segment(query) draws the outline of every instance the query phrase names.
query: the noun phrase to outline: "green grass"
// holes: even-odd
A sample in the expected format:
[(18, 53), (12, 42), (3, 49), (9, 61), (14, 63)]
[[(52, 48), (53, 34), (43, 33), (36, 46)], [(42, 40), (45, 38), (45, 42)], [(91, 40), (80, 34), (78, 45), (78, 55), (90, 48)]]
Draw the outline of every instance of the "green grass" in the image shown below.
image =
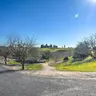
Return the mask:
[[(68, 61), (66, 65), (65, 63), (57, 64), (55, 65), (56, 69), (56, 70), (63, 71), (71, 71), (84, 72), (96, 72), (96, 61), (92, 60), (94, 61), (90, 61), (93, 59), (90, 57), (87, 58), (81, 61), (71, 62), (71, 60)], [(69, 64), (69, 65), (68, 66), (68, 64)]]
[(40, 48), (40, 51), (48, 51), (53, 52), (61, 50), (67, 51), (71, 49), (69, 48)]
[[(42, 68), (42, 64), (25, 64), (25, 70), (41, 70)], [(21, 63), (17, 62), (14, 60), (10, 60), (9, 62), (8, 60), (8, 65), (21, 65)], [(21, 69), (21, 68), (20, 67), (20, 69)]]
[(85, 60), (74, 61), (72, 57), (69, 57), (69, 60), (66, 62), (64, 62), (64, 65), (78, 65), (89, 62), (94, 61), (92, 57), (90, 56), (84, 59)]
[(56, 69), (60, 71), (72, 71), (85, 72), (96, 72), (96, 61), (88, 63), (86, 63), (78, 65), (74, 65), (66, 66), (63, 64), (64, 63), (56, 65)]
[(29, 64), (25, 65), (25, 70), (31, 70), (29, 71), (34, 70), (41, 70), (42, 69), (42, 65), (40, 64)]
[(8, 60), (8, 65), (15, 65), (20, 64), (20, 62), (16, 62), (15, 60), (10, 60), (9, 62)]

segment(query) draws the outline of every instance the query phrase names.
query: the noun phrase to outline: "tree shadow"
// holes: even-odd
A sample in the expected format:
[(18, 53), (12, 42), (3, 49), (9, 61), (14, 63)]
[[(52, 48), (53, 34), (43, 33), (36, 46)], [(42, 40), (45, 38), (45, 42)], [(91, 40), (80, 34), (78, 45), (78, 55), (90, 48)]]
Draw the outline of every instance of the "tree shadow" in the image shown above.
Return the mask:
[(9, 73), (17, 72), (21, 70), (22, 69), (15, 70), (6, 68), (1, 65), (0, 68), (0, 74)]
[(20, 70), (2, 70), (1, 72), (0, 70), (0, 74), (9, 73), (11, 73), (19, 71)]
[(10, 65), (8, 64), (5, 66), (21, 66), (21, 64), (14, 64)]

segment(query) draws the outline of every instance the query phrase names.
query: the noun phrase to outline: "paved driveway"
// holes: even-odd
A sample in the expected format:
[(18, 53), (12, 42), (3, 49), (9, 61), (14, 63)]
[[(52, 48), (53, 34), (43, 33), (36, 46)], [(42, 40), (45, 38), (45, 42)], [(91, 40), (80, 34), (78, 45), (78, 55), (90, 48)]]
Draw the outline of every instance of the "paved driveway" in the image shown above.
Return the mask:
[(62, 78), (52, 78), (36, 77), (23, 75), (18, 72), (14, 72), (14, 71), (11, 72), (2, 67), (0, 67), (0, 71), (4, 71), (2, 72), (0, 72), (0, 96), (96, 96), (96, 80), (79, 79)]

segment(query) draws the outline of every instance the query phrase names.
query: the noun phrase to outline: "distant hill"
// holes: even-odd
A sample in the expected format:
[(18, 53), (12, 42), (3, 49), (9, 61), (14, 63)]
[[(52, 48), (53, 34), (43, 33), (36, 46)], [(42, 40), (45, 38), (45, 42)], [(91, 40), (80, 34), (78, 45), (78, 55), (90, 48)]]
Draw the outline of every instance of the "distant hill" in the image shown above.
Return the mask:
[(74, 48), (40, 48), (41, 53), (42, 52), (45, 52), (50, 51), (52, 56), (56, 58), (62, 58), (66, 57), (73, 56)]
[(60, 51), (64, 52), (65, 50), (65, 52), (70, 50), (74, 50), (74, 48), (40, 48), (40, 51), (47, 51), (54, 52), (59, 51), (62, 52)]

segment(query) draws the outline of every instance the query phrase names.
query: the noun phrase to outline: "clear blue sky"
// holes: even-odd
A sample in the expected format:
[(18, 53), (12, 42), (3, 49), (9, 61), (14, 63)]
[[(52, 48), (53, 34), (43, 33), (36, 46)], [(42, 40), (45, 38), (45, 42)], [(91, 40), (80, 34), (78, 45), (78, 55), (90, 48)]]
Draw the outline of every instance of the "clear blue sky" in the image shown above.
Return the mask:
[(87, 37), (96, 32), (96, 5), (95, 1), (94, 3), (89, 0), (0, 0), (0, 41), (2, 44), (5, 40), (5, 37), (10, 34), (19, 35), (22, 37), (35, 35), (33, 36), (37, 39), (37, 43), (42, 44), (42, 43), (47, 44), (45, 43), (51, 44), (55, 44), (61, 46), (65, 45), (70, 46), (75, 46), (79, 40), (80, 41), (83, 37)]

